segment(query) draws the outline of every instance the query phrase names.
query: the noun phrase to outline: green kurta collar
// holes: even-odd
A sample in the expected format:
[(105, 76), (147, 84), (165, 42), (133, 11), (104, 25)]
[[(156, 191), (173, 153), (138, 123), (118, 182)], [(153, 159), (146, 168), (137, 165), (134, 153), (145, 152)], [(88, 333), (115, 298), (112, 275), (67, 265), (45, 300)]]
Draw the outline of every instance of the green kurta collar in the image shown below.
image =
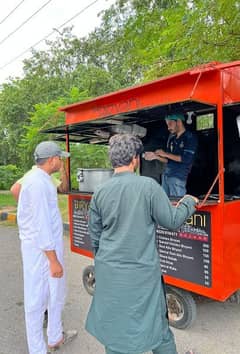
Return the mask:
[(128, 175), (133, 175), (136, 173), (128, 171), (126, 171), (122, 172), (114, 173), (112, 177), (120, 177)]

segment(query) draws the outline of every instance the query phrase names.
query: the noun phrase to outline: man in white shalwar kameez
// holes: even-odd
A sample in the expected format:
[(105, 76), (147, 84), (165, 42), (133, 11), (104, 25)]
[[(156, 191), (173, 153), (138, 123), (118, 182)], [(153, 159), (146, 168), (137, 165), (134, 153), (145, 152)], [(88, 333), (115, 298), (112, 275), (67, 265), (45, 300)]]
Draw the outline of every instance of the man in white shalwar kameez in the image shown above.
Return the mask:
[[(65, 280), (63, 256), (63, 237), (62, 220), (58, 207), (57, 196), (57, 192), (51, 180), (51, 174), (59, 170), (61, 165), (61, 157), (69, 157), (69, 153), (61, 151), (58, 145), (53, 142), (48, 141), (38, 144), (35, 150), (34, 156), (37, 167), (31, 174), (24, 179), (19, 198), (17, 217), (21, 242), (24, 280), (24, 304), (26, 328), (29, 354), (44, 354), (56, 350), (63, 344), (75, 337), (78, 332), (72, 331), (63, 332), (62, 323), (62, 313), (65, 297)], [(47, 330), (48, 342), (48, 349), (47, 349), (43, 333), (43, 326), (44, 312), (48, 308), (48, 326)]]

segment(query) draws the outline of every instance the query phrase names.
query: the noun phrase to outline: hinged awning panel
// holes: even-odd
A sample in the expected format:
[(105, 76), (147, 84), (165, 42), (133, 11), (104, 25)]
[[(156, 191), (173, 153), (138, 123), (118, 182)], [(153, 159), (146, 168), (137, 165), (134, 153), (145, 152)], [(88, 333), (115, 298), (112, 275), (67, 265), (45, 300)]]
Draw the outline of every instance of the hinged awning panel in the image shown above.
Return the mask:
[(223, 104), (230, 103), (236, 101), (240, 102), (240, 61), (229, 63), (219, 63), (215, 62), (198, 66), (194, 68), (144, 84), (121, 90), (86, 101), (78, 103), (61, 108), (62, 111), (66, 112), (66, 123), (67, 125), (120, 115), (145, 109), (146, 110), (156, 106), (171, 105), (178, 102), (193, 101), (205, 102), (210, 105), (216, 105), (221, 97)]

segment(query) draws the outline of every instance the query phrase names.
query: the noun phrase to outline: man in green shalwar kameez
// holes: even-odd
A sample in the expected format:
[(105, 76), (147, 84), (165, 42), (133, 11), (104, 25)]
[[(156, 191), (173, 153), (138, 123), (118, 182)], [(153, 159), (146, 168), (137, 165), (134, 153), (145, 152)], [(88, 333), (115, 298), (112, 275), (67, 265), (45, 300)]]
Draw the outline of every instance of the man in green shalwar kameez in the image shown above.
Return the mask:
[(86, 329), (105, 346), (107, 354), (140, 354), (151, 350), (155, 354), (176, 354), (176, 347), (173, 335), (169, 327), (164, 289), (160, 265), (160, 261), (155, 241), (155, 232), (157, 224), (172, 230), (178, 229), (188, 217), (194, 213), (197, 199), (191, 196), (184, 196), (176, 207), (172, 206), (167, 196), (160, 185), (151, 178), (139, 176), (134, 173), (139, 165), (139, 159), (142, 149), (142, 142), (136, 137), (130, 134), (114, 135), (110, 140), (109, 155), (115, 171), (113, 177), (97, 189), (90, 203), (89, 218), (89, 230), (95, 254), (95, 273), (96, 285), (92, 303), (87, 318)]

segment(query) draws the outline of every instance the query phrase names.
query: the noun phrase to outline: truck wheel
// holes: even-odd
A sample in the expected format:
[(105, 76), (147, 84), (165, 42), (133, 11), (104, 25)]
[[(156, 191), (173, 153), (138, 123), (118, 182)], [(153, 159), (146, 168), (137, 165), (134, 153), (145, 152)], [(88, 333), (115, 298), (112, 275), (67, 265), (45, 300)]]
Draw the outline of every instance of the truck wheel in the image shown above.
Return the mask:
[(94, 294), (95, 286), (95, 279), (94, 266), (92, 265), (85, 267), (83, 271), (82, 279), (85, 290), (89, 293), (88, 294), (92, 295)]
[(191, 294), (188, 292), (178, 288), (169, 286), (166, 286), (166, 295), (168, 311), (169, 319), (169, 324), (173, 327), (180, 329), (184, 329), (188, 328), (192, 325), (196, 318), (196, 304)]

